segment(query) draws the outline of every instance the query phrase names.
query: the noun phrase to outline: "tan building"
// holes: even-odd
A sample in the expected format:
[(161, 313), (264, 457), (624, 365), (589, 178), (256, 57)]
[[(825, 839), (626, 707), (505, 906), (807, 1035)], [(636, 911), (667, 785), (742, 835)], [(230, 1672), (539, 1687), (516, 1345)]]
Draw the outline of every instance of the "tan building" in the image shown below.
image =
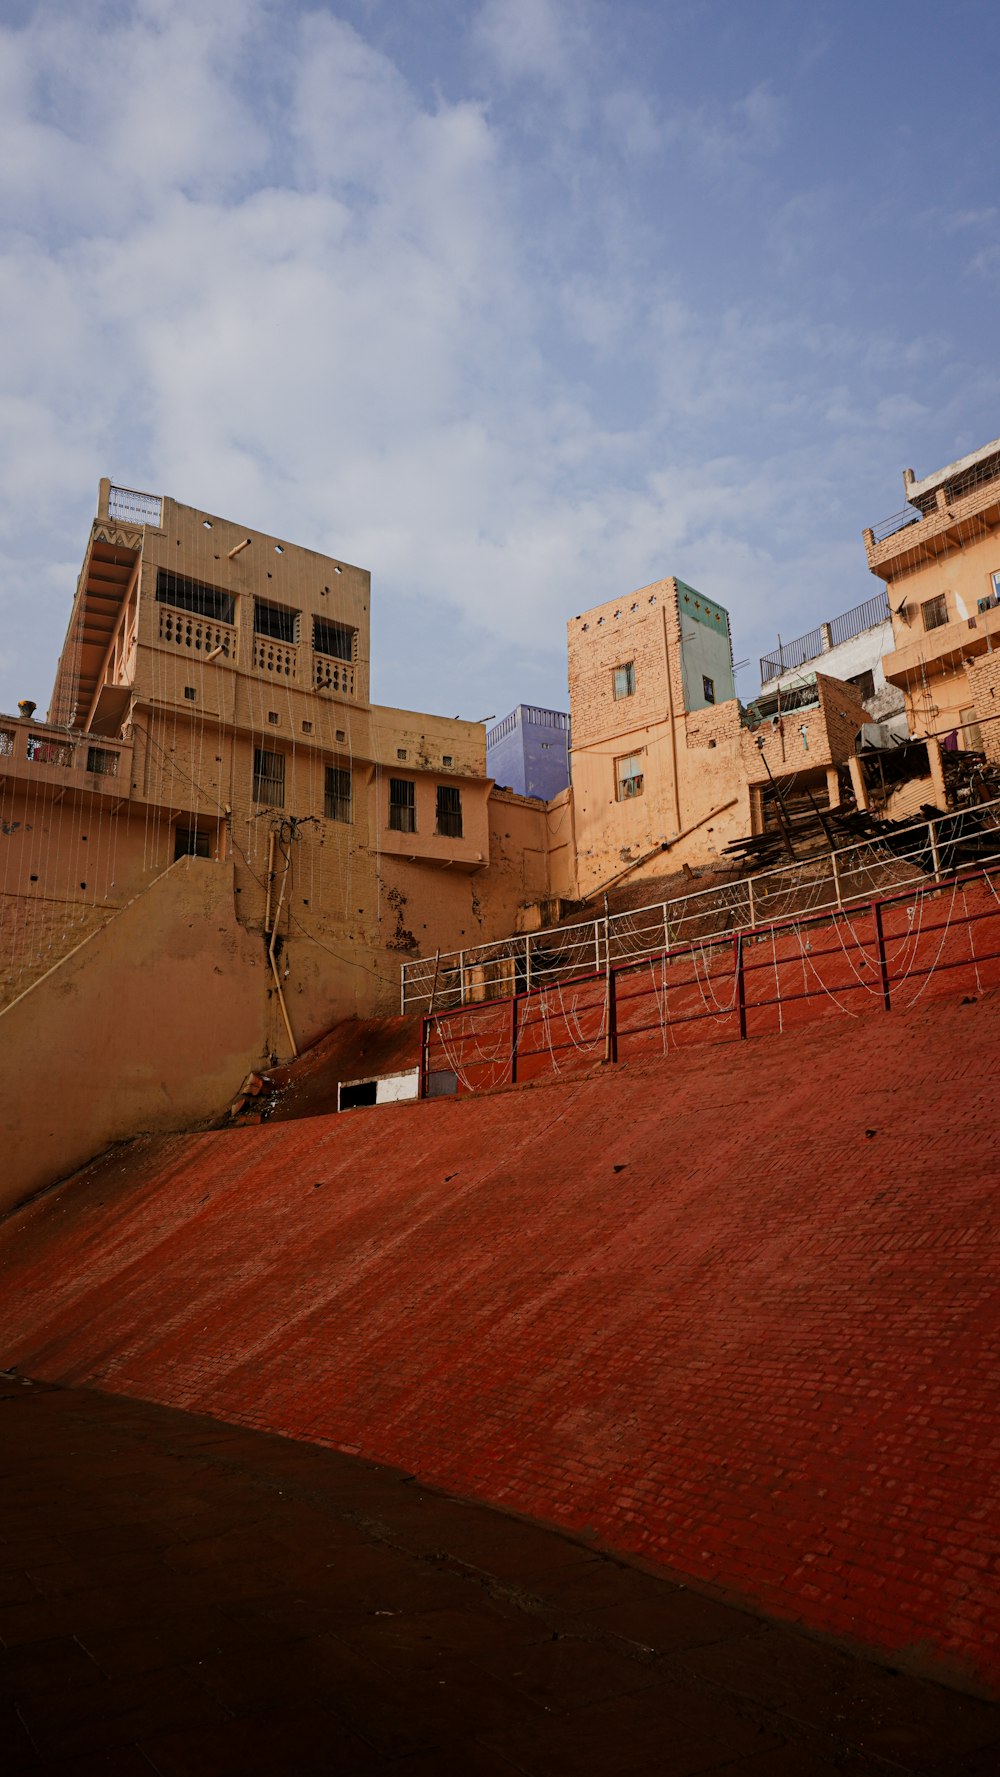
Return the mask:
[(721, 606), (678, 579), (668, 578), (576, 617), (568, 626), (572, 746), (572, 796), (578, 893), (588, 896), (624, 876), (712, 860), (732, 841), (773, 823), (775, 786), (807, 787), (821, 807), (838, 805), (842, 791), (841, 770), (851, 756), (866, 714), (857, 688), (828, 677), (802, 674), (795, 689), (743, 712), (735, 694), (728, 613)]
[(903, 472), (907, 508), (864, 533), (869, 569), (886, 583), (894, 632), (894, 649), (882, 659), (886, 680), (903, 690), (912, 736), (939, 740), (957, 731), (959, 746), (978, 748), (986, 742), (975, 724), (992, 712), (978, 706), (974, 686), (982, 675), (972, 671), (1000, 645), (1000, 438), (919, 481), (910, 469)]
[(180, 1127), (226, 1103), (249, 1067), (294, 1053), (343, 1016), (398, 1009), (400, 958), (508, 932), (551, 888), (550, 856), (568, 858), (566, 838), (551, 847), (545, 805), (490, 788), (483, 725), (379, 707), (370, 702), (370, 577), (366, 571), (159, 496), (136, 493), (104, 482), (84, 559), (47, 720), (0, 718), (2, 1002), (0, 1052), (14, 1059), (31, 1087), (8, 1139), (8, 1164), (45, 1182), (116, 1137), (141, 1128)]

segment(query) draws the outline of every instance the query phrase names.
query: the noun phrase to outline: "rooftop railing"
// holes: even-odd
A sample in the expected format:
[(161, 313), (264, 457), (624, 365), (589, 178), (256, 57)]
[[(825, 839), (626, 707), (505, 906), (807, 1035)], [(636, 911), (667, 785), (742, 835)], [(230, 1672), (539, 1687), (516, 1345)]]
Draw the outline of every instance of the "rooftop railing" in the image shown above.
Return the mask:
[(805, 663), (821, 657), (823, 653), (890, 619), (887, 593), (883, 590), (844, 613), (789, 643), (780, 644), (777, 651), (760, 659), (761, 684), (766, 684)]
[(913, 524), (921, 521), (923, 514), (916, 507), (906, 506), (904, 509), (875, 524), (871, 528), (874, 541), (879, 542)]
[(109, 518), (135, 524), (146, 524), (156, 527), (160, 526), (162, 514), (162, 497), (112, 484), (109, 493), (108, 512)]

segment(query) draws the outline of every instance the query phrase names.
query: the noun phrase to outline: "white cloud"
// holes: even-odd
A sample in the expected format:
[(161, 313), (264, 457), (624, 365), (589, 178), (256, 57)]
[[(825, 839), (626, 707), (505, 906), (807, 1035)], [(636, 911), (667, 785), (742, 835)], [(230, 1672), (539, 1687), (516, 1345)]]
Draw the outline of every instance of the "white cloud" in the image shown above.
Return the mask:
[[(828, 615), (865, 593), (861, 544), (830, 545), (830, 535), (854, 537), (873, 513), (843, 511), (843, 486), (882, 463), (893, 480), (932, 404), (918, 395), (931, 369), (961, 402), (944, 345), (859, 326), (741, 288), (736, 267), (707, 301), (694, 295), (676, 238), (694, 165), (720, 190), (778, 153), (788, 118), (780, 91), (749, 79), (735, 102), (695, 93), (682, 112), (652, 102), (637, 71), (621, 71), (599, 33), (599, 8), (489, 0), (468, 30), (472, 63), (495, 74), (482, 91), (421, 84), (329, 8), (307, 11), (268, 0), (141, 0), (128, 6), (37, 5), (23, 29), (0, 28), (0, 191), (7, 223), (0, 259), (0, 329), (16, 346), (0, 397), (0, 531), (8, 670), (0, 705), (51, 675), (98, 477), (105, 472), (371, 566), (377, 611), (389, 609), (375, 687), (383, 700), (456, 708), (455, 660), (463, 661), (462, 693), (487, 708), (562, 681), (565, 618), (607, 596), (674, 570), (733, 606), (738, 633), (807, 597)], [(791, 232), (809, 195), (787, 190), (783, 226)], [(656, 185), (657, 206), (644, 208), (644, 178)], [(842, 585), (852, 547), (855, 584)]]

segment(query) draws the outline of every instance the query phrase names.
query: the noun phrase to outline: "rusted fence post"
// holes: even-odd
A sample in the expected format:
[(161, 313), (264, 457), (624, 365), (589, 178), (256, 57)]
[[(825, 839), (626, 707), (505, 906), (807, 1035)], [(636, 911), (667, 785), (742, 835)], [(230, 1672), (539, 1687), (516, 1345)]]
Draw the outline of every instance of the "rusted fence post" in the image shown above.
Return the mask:
[(734, 969), (736, 980), (736, 999), (740, 1040), (745, 1040), (747, 1035), (746, 1000), (746, 991), (742, 934), (737, 933), (734, 937)]
[(872, 906), (876, 938), (880, 981), (884, 1009), (888, 1012), (891, 1008), (891, 1001), (887, 959), (885, 945), (881, 903), (875, 901)]
[(510, 1076), (511, 1084), (516, 1084), (517, 1078), (518, 1019), (518, 999), (516, 994), (511, 997), (510, 1026)]

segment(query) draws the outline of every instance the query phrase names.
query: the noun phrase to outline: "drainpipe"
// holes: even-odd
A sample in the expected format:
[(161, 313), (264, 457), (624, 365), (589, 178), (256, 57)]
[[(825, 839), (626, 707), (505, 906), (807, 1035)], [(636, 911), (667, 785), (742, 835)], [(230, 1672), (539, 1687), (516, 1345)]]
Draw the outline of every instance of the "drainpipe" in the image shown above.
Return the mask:
[[(276, 960), (275, 948), (278, 932), (278, 928), (290, 864), (290, 856), (286, 861), (282, 882), (274, 917), (274, 924), (271, 933), (268, 953), (280, 1008), (293, 1058), (299, 1055), (289, 1018)], [(272, 832), (272, 856), (274, 839)]]

